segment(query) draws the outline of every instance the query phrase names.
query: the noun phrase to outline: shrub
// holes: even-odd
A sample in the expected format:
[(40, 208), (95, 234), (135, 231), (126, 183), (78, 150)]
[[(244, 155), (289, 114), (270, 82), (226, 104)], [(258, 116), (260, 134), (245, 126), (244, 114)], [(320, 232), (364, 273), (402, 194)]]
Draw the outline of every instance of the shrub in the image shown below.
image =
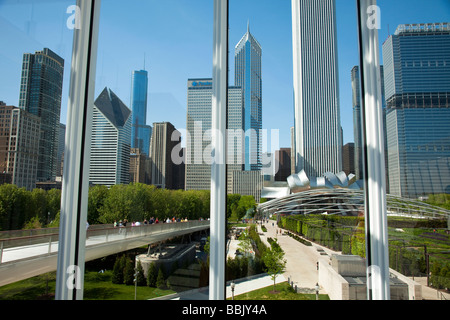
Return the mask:
[(166, 288), (165, 287), (166, 285), (165, 280), (164, 273), (162, 269), (163, 268), (159, 268), (158, 275), (156, 281), (156, 287), (160, 289)]
[(134, 265), (133, 261), (128, 258), (127, 258), (125, 263), (124, 274), (124, 284), (129, 285), (133, 285), (134, 283), (134, 275), (135, 271), (134, 269)]
[(150, 287), (156, 287), (157, 278), (158, 274), (158, 271), (154, 262), (152, 262), (149, 266), (147, 273), (147, 285)]
[(118, 256), (114, 264), (112, 277), (111, 278), (112, 283), (117, 284), (123, 284), (124, 280), (124, 270), (126, 261), (126, 257), (124, 255), (120, 257)]
[(144, 271), (142, 265), (140, 261), (138, 261), (137, 264), (136, 270), (137, 274), (136, 279), (138, 287), (139, 286), (145, 286), (146, 284), (146, 280), (144, 275)]

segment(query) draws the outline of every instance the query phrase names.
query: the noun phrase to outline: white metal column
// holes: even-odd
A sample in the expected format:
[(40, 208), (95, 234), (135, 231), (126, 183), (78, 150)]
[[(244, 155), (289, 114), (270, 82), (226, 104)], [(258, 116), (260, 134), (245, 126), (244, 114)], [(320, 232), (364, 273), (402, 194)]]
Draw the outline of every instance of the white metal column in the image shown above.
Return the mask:
[(382, 102), (378, 30), (381, 13), (376, 0), (357, 0), (357, 8), (359, 37), (362, 104), (362, 127), (364, 146), (363, 150), (365, 193), (365, 219), (366, 241), (368, 300), (390, 300), (387, 218), (384, 138), (382, 108)]
[(212, 119), (211, 123), (212, 139), (211, 144), (212, 148), (211, 179), (211, 193), (210, 210), (211, 214), (210, 227), (210, 263), (209, 286), (209, 300), (224, 300), (226, 296), (225, 285), (225, 279), (226, 215), (226, 198), (227, 194), (226, 181), (226, 132), (228, 77), (227, 73), (228, 69), (228, 0), (214, 0), (213, 54), (213, 84), (212, 107)]
[(77, 0), (77, 10), (75, 19), (80, 19), (74, 31), (73, 47), (68, 105), (63, 179), (61, 201), (58, 259), (57, 265), (56, 300), (83, 300), (86, 228), (89, 179), (89, 166), (92, 119), (97, 51), (100, 0)]

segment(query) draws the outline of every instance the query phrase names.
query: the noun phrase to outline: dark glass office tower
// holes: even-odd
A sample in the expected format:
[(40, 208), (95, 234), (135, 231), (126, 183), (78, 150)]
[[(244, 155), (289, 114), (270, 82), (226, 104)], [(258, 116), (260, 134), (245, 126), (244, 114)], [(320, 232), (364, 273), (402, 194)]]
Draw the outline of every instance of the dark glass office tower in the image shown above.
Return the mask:
[(246, 171), (253, 170), (260, 170), (262, 166), (261, 154), (262, 150), (262, 91), (262, 83), (261, 64), (262, 50), (260, 45), (250, 32), (249, 25), (247, 31), (236, 46), (235, 51), (235, 86), (242, 87), (244, 108), (244, 130), (246, 134), (245, 140), (244, 153), (245, 160), (244, 168)]
[(388, 161), (390, 193), (398, 196), (414, 198), (430, 194), (450, 193), (450, 132), (449, 128), (450, 118), (450, 23), (429, 23), (427, 24), (407, 24), (398, 26), (396, 32), (383, 43), (384, 75), (387, 108), (386, 123), (387, 129)]
[(23, 57), (23, 62), (19, 102), (19, 107), (41, 118), (41, 129), (39, 145), (39, 155), (37, 175), (37, 181), (54, 181), (56, 177), (58, 146), (61, 103), (62, 88), (63, 84), (64, 60), (48, 48), (44, 48), (42, 51), (38, 51), (33, 54), (29, 53), (25, 53)]
[(148, 73), (145, 70), (133, 71), (132, 78), (131, 102), (132, 116), (132, 135), (131, 148), (138, 148), (149, 157), (149, 149), (152, 130), (151, 126), (146, 125), (147, 111), (147, 99), (148, 77)]

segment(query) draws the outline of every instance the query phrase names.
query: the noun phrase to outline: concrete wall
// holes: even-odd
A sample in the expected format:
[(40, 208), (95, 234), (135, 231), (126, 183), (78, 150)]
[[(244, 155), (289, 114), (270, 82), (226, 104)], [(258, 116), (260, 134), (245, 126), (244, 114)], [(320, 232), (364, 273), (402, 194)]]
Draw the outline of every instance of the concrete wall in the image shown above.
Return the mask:
[(195, 244), (191, 244), (193, 245), (188, 246), (181, 251), (176, 253), (174, 256), (170, 256), (169, 258), (157, 259), (149, 257), (145, 254), (140, 255), (136, 257), (136, 266), (138, 261), (140, 261), (144, 271), (144, 276), (147, 277), (147, 272), (149, 267), (151, 263), (155, 263), (156, 267), (158, 268), (162, 265), (166, 273), (171, 273), (172, 265), (176, 262), (180, 268), (184, 262), (187, 261), (190, 263), (195, 260), (195, 256), (196, 252)]
[(319, 284), (325, 291), (329, 296), (331, 300), (349, 300), (350, 296), (349, 285), (347, 281), (335, 271), (331, 265), (328, 257), (322, 257), (318, 259), (319, 265)]
[(403, 275), (396, 271), (392, 269), (390, 269), (390, 273), (397, 277), (398, 279), (402, 281), (408, 285), (408, 300), (421, 300), (423, 299), (422, 292), (422, 285)]
[[(361, 276), (365, 273), (362, 274), (361, 264), (357, 261), (355, 266), (350, 266), (347, 261), (341, 262), (339, 268), (335, 261), (332, 262), (328, 257), (319, 258), (319, 284), (329, 296), (331, 300), (367, 300), (367, 289), (365, 283), (357, 284), (351, 284), (341, 275), (336, 271), (336, 267), (345, 274), (343, 275), (351, 276), (351, 271), (357, 271), (358, 275), (356, 276)], [(391, 283), (391, 300), (422, 300), (422, 286), (414, 281), (391, 269), (390, 270), (391, 274), (407, 285), (407, 290), (404, 284), (395, 283)]]

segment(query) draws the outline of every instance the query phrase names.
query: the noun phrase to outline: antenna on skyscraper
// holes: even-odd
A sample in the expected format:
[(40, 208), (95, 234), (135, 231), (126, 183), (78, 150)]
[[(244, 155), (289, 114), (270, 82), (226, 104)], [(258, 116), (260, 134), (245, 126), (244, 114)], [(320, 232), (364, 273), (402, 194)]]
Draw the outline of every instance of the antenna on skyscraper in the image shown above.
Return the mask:
[(143, 70), (145, 70), (145, 63), (146, 55), (144, 51), (144, 66)]

